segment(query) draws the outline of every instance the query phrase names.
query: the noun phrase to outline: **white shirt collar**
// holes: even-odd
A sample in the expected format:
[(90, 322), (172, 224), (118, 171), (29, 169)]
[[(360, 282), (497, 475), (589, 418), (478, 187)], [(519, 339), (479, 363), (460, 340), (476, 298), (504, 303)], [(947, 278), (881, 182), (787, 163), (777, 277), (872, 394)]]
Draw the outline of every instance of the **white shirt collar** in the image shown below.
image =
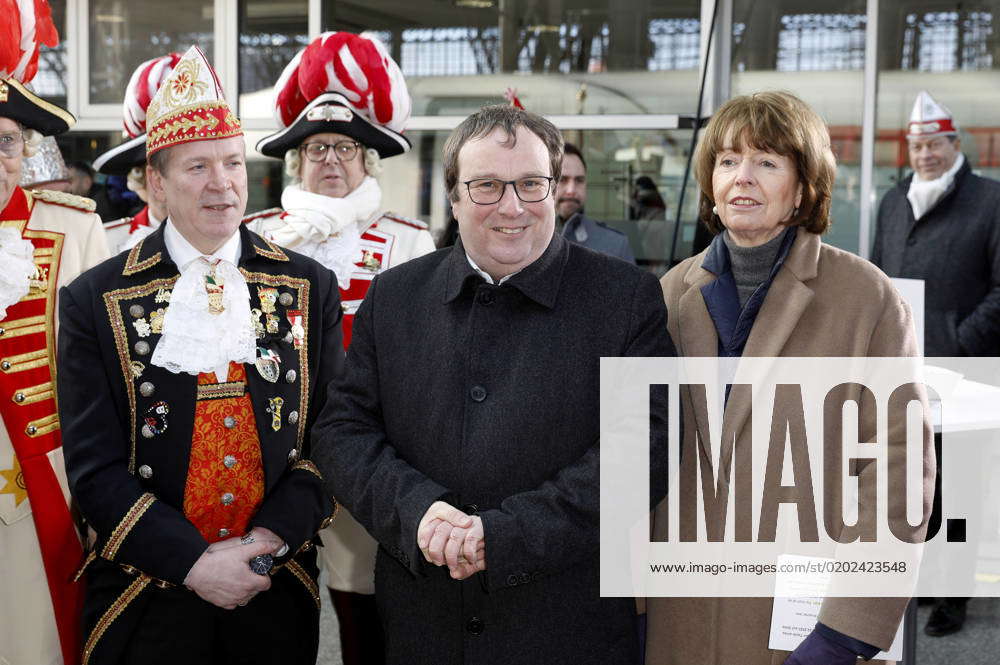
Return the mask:
[[(205, 255), (192, 245), (176, 228), (169, 218), (165, 221), (164, 241), (168, 254), (181, 273), (193, 261)], [(238, 229), (216, 252), (206, 257), (210, 259), (221, 259), (238, 266), (238, 262), (241, 251), (241, 239)]]
[(477, 265), (470, 255), (466, 251), (466, 258), (471, 267), (488, 283), (492, 285), (502, 285), (507, 280), (520, 272), (520, 270), (503, 277), (496, 283), (491, 276)]
[(158, 228), (165, 220), (157, 218), (151, 211), (147, 211), (147, 215), (150, 223), (150, 226), (154, 228)]

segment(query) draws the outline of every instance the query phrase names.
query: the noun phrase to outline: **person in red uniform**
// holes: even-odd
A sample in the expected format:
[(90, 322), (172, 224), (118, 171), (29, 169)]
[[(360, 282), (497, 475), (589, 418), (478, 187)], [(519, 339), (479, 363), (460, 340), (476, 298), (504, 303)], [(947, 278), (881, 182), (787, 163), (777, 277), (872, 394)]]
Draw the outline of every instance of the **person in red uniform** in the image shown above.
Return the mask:
[(126, 176), (128, 185), (147, 205), (133, 217), (105, 220), (104, 227), (107, 234), (109, 247), (116, 253), (133, 247), (143, 238), (151, 234), (160, 226), (167, 215), (165, 202), (152, 197), (147, 186), (146, 167), (146, 128), (147, 108), (161, 85), (166, 80), (181, 57), (180, 53), (171, 53), (141, 63), (134, 71), (127, 84), (123, 106), (123, 134), (127, 140), (99, 156), (94, 162), (95, 171), (108, 175)]
[[(71, 580), (82, 559), (82, 544), (69, 508), (60, 427), (54, 392), (58, 289), (109, 255), (93, 201), (61, 192), (42, 190), (28, 191), (18, 186), (25, 157), (34, 155), (44, 135), (64, 133), (76, 120), (71, 114), (37, 97), (24, 85), (36, 74), (39, 43), (54, 46), (59, 42), (47, 3), (19, 0), (20, 21), (0, 26), (4, 42), (15, 45), (12, 51), (0, 55), (0, 303), (0, 559), (5, 567), (0, 579), (0, 662), (16, 665), (60, 664), (73, 665), (78, 662), (80, 609), (82, 604), (82, 585)], [(35, 39), (22, 40), (22, 30)]]
[(146, 145), (150, 191), (166, 200), (169, 217), (151, 236), (84, 274), (62, 292), (58, 389), (70, 488), (98, 538), (86, 568), (83, 664), (220, 663), (314, 665), (318, 644), (319, 602), (313, 538), (332, 518), (335, 507), (310, 456), (309, 430), (343, 361), (340, 302), (333, 273), (309, 258), (284, 251), (241, 225), (248, 195), (242, 126), (222, 97), (222, 87), (201, 51), (195, 46), (182, 57), (148, 106)]
[[(401, 72), (382, 44), (372, 37), (332, 31), (316, 38), (289, 63), (276, 84), (276, 114), (282, 129), (258, 143), (258, 150), (268, 156), (284, 159), (287, 174), (294, 180), (282, 193), (282, 207), (248, 216), (249, 227), (277, 244), (312, 257), (336, 273), (344, 309), (344, 344), (349, 344), (353, 317), (377, 273), (435, 250), (433, 240), (424, 223), (385, 210), (377, 177), (381, 169), (380, 160), (408, 152), (411, 143), (401, 134), (410, 112), (410, 98)], [(376, 665), (383, 659), (383, 638), (374, 598), (374, 566), (377, 543), (348, 513), (341, 511), (336, 524), (322, 533), (322, 558), (333, 604), (338, 616), (344, 665)]]

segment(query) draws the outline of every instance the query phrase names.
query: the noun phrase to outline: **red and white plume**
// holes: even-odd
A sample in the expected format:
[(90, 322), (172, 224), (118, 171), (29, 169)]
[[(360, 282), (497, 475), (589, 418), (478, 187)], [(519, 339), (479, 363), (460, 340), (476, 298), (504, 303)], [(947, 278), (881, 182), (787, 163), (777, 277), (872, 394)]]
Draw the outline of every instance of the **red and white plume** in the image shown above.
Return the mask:
[(513, 106), (519, 109), (525, 110), (525, 108), (518, 97), (516, 88), (510, 87), (505, 89), (504, 98)]
[(326, 32), (315, 39), (287, 65), (275, 86), (276, 94), (275, 104), (276, 118), (281, 128), (288, 127), (311, 101), (323, 93), (332, 92), (341, 94), (355, 112), (371, 123), (402, 133), (410, 114), (411, 102), (401, 70), (380, 41), (369, 33)]
[(23, 83), (28, 83), (34, 78), (38, 68), (39, 47), (43, 44), (51, 48), (58, 45), (59, 37), (53, 21), (51, 8), (46, 0), (0, 0), (0, 78), (13, 78)]
[(127, 85), (123, 105), (123, 122), (125, 131), (130, 138), (134, 138), (146, 132), (146, 112), (150, 102), (162, 84), (167, 79), (182, 56), (178, 53), (171, 53), (144, 62), (134, 71)]

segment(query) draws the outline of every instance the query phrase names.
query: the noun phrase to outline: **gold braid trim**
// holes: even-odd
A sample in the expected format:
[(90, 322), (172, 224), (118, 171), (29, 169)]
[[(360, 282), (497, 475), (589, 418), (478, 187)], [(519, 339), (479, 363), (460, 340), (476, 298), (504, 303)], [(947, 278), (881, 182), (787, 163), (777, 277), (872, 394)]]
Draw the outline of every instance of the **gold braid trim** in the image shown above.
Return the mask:
[(112, 533), (101, 553), (102, 557), (112, 561), (125, 539), (151, 505), (157, 499), (152, 493), (144, 493), (132, 506)]
[(292, 470), (305, 470), (315, 475), (322, 480), (323, 476), (313, 462), (309, 460), (300, 460), (292, 466)]
[(83, 651), (83, 665), (89, 665), (90, 658), (98, 642), (110, 626), (135, 599), (150, 582), (151, 580), (148, 576), (142, 575), (136, 578), (105, 612), (95, 626), (88, 638)]
[(297, 561), (289, 560), (284, 567), (291, 573), (304, 585), (316, 604), (319, 609), (321, 604), (317, 584)]

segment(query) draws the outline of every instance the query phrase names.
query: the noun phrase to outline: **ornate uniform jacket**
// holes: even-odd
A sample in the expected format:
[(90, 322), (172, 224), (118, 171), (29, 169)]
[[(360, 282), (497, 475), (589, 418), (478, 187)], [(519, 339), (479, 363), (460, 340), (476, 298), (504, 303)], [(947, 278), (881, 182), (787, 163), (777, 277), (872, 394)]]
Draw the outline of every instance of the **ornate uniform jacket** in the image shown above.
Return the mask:
[(0, 662), (21, 665), (72, 662), (79, 643), (78, 625), (82, 588), (69, 582), (82, 557), (81, 545), (69, 509), (61, 436), (55, 398), (56, 359), (57, 291), (84, 270), (107, 258), (108, 251), (92, 201), (64, 193), (15, 189), (6, 208), (0, 214), (0, 226), (16, 229), (34, 245), (34, 259), (37, 271), (28, 294), (9, 308), (0, 322), (0, 557), (6, 569), (0, 577)]
[[(380, 212), (375, 214), (363, 230), (360, 251), (355, 264), (357, 268), (353, 273), (348, 284), (339, 286), (344, 315), (343, 336), (345, 348), (349, 345), (354, 316), (366, 294), (375, 275), (385, 270), (436, 250), (426, 223), (390, 212)], [(251, 230), (266, 236), (269, 229), (282, 224), (281, 219), (286, 213), (278, 207), (247, 216), (244, 220)]]
[[(88, 592), (84, 610), (84, 662), (111, 662), (127, 641), (149, 593), (180, 584), (209, 543), (203, 533), (187, 516), (188, 482), (193, 469), (204, 470), (191, 460), (204, 423), (194, 417), (203, 400), (226, 399), (249, 394), (263, 473), (262, 499), (245, 528), (267, 527), (287, 543), (290, 554), (277, 560), (272, 575), (293, 575), (302, 585), (302, 601), (319, 610), (312, 539), (331, 522), (334, 505), (309, 457), (309, 429), (326, 399), (326, 386), (344, 363), (340, 329), (342, 314), (334, 276), (313, 260), (282, 250), (241, 226), (241, 253), (238, 266), (249, 286), (252, 313), (258, 316), (258, 362), (242, 366), (246, 381), (204, 385), (193, 375), (172, 373), (150, 363), (178, 270), (166, 251), (163, 226), (140, 243), (83, 275), (61, 295), (59, 399), (63, 422), (69, 484), (98, 540), (88, 559)], [(210, 471), (232, 479), (232, 485), (220, 486), (215, 509), (238, 508), (249, 498), (242, 494), (241, 467), (224, 449)], [(219, 529), (218, 537), (242, 535)]]
[[(360, 248), (350, 282), (340, 288), (341, 304), (344, 314), (344, 344), (345, 350), (350, 342), (354, 316), (370, 287), (374, 277), (382, 271), (434, 251), (434, 242), (424, 222), (407, 218), (390, 212), (381, 212), (374, 215), (362, 233)], [(374, 594), (374, 567), (378, 544), (358, 522), (346, 511), (340, 511), (336, 524), (322, 532), (323, 547), (321, 554), (324, 568), (328, 573), (328, 585), (337, 590), (357, 593)], [(248, 216), (243, 220), (250, 228), (262, 234), (282, 223), (281, 218), (285, 213), (279, 207)]]

